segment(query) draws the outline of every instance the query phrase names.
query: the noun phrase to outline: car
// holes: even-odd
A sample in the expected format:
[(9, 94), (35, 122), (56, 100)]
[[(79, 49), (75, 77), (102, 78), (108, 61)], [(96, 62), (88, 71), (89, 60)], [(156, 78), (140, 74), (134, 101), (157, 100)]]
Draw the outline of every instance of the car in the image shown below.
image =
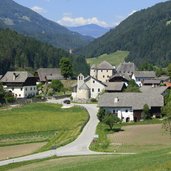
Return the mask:
[(71, 100), (66, 99), (68, 100), (64, 100), (63, 103), (68, 104), (72, 103), (69, 101)]

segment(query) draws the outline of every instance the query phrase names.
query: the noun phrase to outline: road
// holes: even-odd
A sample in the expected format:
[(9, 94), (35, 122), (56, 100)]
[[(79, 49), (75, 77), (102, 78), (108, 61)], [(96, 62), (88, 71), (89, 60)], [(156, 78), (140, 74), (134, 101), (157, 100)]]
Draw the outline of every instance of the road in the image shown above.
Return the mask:
[[(98, 125), (98, 120), (96, 115), (98, 110), (97, 105), (93, 104), (80, 104), (80, 106), (82, 106), (87, 109), (88, 112), (90, 116), (90, 118), (88, 122), (81, 133), (76, 140), (69, 144), (59, 148), (60, 149), (52, 150), (51, 150), (44, 152), (39, 153), (16, 158), (2, 161), (0, 161), (0, 166), (6, 165), (8, 164), (20, 162), (33, 160), (47, 158), (54, 156), (54, 155), (59, 156), (79, 155), (100, 154), (89, 150), (89, 146), (93, 139), (95, 134), (97, 123)], [(59, 103), (63, 102), (61, 100), (59, 101), (52, 100), (48, 102), (55, 103)], [(66, 104), (65, 107), (68, 107)]]

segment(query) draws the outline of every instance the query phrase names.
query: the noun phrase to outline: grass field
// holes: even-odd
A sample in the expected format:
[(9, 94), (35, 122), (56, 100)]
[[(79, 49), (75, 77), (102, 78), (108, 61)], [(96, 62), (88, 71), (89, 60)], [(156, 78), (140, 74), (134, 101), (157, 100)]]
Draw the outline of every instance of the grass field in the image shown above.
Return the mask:
[(61, 106), (56, 104), (37, 103), (33, 103), (19, 108), (15, 108), (10, 110), (0, 110), (0, 146), (3, 146), (15, 144), (20, 144), (38, 142), (48, 142), (40, 151), (49, 149), (57, 147), (63, 145), (72, 141), (79, 135), (80, 131), (88, 119), (87, 111), (79, 107), (75, 107), (68, 109), (61, 109)]
[(124, 61), (128, 55), (130, 53), (127, 51), (119, 51), (109, 54), (104, 54), (96, 58), (88, 58), (86, 59), (88, 64), (90, 64), (90, 66), (94, 64), (98, 64), (105, 60), (106, 61), (107, 61), (113, 65), (116, 66), (123, 62), (124, 62)]
[(101, 123), (98, 126), (96, 131), (99, 136), (98, 140), (93, 141), (90, 147), (92, 150), (97, 151), (115, 152), (128, 153), (137, 153), (150, 151), (158, 149), (167, 148), (171, 146), (171, 139), (169, 135), (165, 133), (162, 129), (162, 125), (160, 124), (146, 124), (136, 125), (138, 124), (133, 125), (123, 126), (121, 130), (118, 128), (113, 129), (113, 131), (109, 131), (107, 126)]
[(165, 149), (144, 153), (132, 155), (121, 155), (123, 156), (115, 155), (109, 155), (89, 156), (67, 157), (61, 158), (42, 161), (36, 162), (31, 164), (21, 163), (7, 166), (3, 167), (0, 167), (0, 171), (2, 170), (4, 171), (11, 168), (11, 171), (48, 171), (81, 171), (134, 171), (167, 171), (171, 170), (171, 148), (166, 148), (168, 149)]

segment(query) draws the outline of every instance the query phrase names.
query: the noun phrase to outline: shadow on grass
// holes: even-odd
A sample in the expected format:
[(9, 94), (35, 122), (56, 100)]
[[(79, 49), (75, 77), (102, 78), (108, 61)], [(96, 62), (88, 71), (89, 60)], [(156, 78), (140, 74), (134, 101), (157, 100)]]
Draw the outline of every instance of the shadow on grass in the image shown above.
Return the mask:
[(104, 130), (109, 133), (112, 133), (124, 131), (124, 129), (120, 128), (115, 128), (111, 129), (107, 128)]

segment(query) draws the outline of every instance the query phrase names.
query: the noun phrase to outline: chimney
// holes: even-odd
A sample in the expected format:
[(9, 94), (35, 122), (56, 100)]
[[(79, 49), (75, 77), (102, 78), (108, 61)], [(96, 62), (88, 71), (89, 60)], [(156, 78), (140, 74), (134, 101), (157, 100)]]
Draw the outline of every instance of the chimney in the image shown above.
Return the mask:
[(17, 76), (16, 73), (13, 73), (13, 80), (16, 80)]
[(117, 97), (115, 98), (114, 99), (114, 103), (115, 103), (119, 102), (119, 98)]

